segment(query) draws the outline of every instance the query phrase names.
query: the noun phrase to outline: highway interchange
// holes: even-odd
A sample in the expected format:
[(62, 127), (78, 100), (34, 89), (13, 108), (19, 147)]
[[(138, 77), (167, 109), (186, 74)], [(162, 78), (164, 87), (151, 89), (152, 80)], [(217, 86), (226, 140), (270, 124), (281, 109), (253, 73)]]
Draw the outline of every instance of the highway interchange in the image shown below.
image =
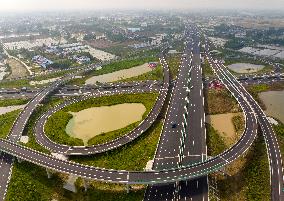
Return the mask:
[[(189, 27), (187, 43), (179, 73), (169, 104), (163, 129), (157, 149), (152, 171), (139, 172), (120, 170), (112, 170), (82, 165), (69, 161), (65, 161), (23, 146), (18, 143), (27, 122), (32, 113), (45, 97), (74, 76), (69, 74), (65, 79), (56, 82), (40, 91), (27, 105), (15, 123), (8, 138), (0, 140), (0, 150), (6, 154), (1, 154), (2, 160), (0, 167), (3, 177), (1, 177), (0, 188), (3, 199), (10, 176), (13, 162), (12, 156), (28, 161), (48, 169), (99, 181), (126, 184), (149, 184), (146, 194), (145, 200), (155, 200), (156, 191), (166, 192), (177, 199), (182, 200), (189, 198), (196, 200), (208, 199), (207, 190), (208, 186), (207, 175), (221, 169), (245, 153), (250, 147), (257, 136), (258, 123), (261, 128), (266, 141), (270, 164), (272, 193), (272, 200), (283, 200), (283, 177), (281, 156), (276, 137), (264, 113), (255, 101), (235, 78), (220, 62), (213, 59), (210, 55), (207, 46), (206, 55), (215, 73), (220, 80), (236, 99), (243, 110), (246, 122), (245, 130), (239, 141), (229, 149), (217, 156), (207, 159), (207, 154), (205, 141), (204, 112), (204, 107), (201, 76), (202, 72), (199, 59), (199, 41), (197, 31), (194, 27)], [(162, 87), (159, 86), (160, 94), (154, 107), (149, 115), (135, 131), (110, 143), (114, 144), (80, 148), (67, 147), (62, 153), (68, 153), (72, 154), (90, 154), (99, 153), (119, 147), (134, 140), (152, 125), (159, 114), (168, 94), (169, 82), (169, 71), (164, 52), (159, 57), (164, 70), (164, 79)], [(50, 114), (69, 104), (64, 104), (50, 111), (51, 113), (44, 114), (37, 124), (37, 135), (46, 136), (42, 133), (44, 123)], [(60, 152), (62, 145), (55, 145), (50, 146), (51, 140), (42, 138), (38, 142), (51, 149)], [(111, 90), (107, 93), (102, 92), (105, 95), (122, 92), (122, 90), (128, 90), (129, 93), (149, 90), (139, 87), (130, 89)], [(190, 192), (189, 187), (195, 187), (202, 190), (201, 194)], [(89, 97), (103, 95), (99, 92), (95, 92)], [(84, 149), (89, 149), (90, 153), (86, 153)], [(190, 126), (193, 121), (199, 121)], [(94, 148), (100, 146), (104, 148)]]

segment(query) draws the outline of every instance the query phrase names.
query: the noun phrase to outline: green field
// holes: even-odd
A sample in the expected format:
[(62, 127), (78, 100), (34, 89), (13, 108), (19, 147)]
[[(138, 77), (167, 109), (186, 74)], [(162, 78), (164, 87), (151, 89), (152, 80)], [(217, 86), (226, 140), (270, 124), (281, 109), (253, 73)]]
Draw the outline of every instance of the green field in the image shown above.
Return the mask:
[(214, 77), (215, 73), (214, 75), (214, 72), (211, 67), (207, 59), (206, 59), (204, 63), (203, 65), (202, 63), (203, 69), (203, 73), (205, 77)]
[(10, 81), (6, 80), (0, 82), (0, 88), (18, 88), (30, 86), (29, 84), (29, 80), (25, 79), (21, 79), (19, 80), (14, 80)]
[(205, 100), (207, 100), (205, 106), (205, 110), (206, 114), (214, 114), (233, 113), (240, 112), (241, 110), (237, 102), (233, 96), (231, 95), (229, 91), (225, 89), (218, 90), (212, 89), (208, 89), (210, 90), (206, 90), (204, 94), (205, 96)]
[(54, 107), (58, 104), (63, 102), (64, 100), (62, 99), (50, 97), (49, 97), (43, 101), (42, 105), (38, 106), (34, 112), (31, 116), (27, 123), (26, 127), (23, 134), (29, 136), (29, 142), (26, 144), (24, 145), (31, 148), (45, 153), (49, 153), (50, 152), (38, 144), (37, 143), (34, 134), (34, 126), (38, 118), (45, 112), (50, 109)]
[(3, 100), (0, 100), (0, 107), (4, 107), (18, 105), (23, 105), (28, 103), (29, 99), (7, 99)]
[(213, 128), (210, 124), (206, 124), (207, 140), (206, 145), (207, 143), (208, 155), (211, 156), (215, 156), (223, 152), (227, 149), (227, 147), (224, 141), (224, 140), (218, 132), (218, 131)]
[(6, 138), (9, 133), (9, 132), (12, 127), (14, 123), (14, 122), (18, 116), (21, 111), (22, 110), (15, 110), (17, 111), (13, 111), (2, 115), (0, 115), (0, 138)]
[[(157, 97), (157, 94), (151, 93), (147, 93), (143, 94), (131, 94), (108, 96), (90, 99), (77, 103), (68, 106), (57, 112), (49, 118), (45, 126), (45, 132), (48, 137), (52, 140), (60, 144), (64, 144), (72, 146), (78, 146), (83, 145), (83, 141), (79, 139), (71, 137), (66, 133), (65, 128), (69, 121), (73, 116), (67, 112), (78, 112), (85, 109), (93, 107), (108, 106), (125, 103), (142, 103), (146, 107), (146, 111), (143, 116), (143, 120), (148, 114), (153, 107)], [(128, 133), (136, 127), (137, 127), (140, 122), (136, 122), (121, 129), (102, 134), (95, 137), (89, 140), (88, 145), (94, 145), (104, 143), (110, 141)]]

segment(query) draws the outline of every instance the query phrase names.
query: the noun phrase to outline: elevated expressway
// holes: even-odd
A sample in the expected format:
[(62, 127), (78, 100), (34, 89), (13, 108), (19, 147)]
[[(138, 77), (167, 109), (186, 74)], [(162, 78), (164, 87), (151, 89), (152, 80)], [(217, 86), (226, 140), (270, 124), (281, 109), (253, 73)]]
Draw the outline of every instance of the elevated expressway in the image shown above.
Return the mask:
[(276, 201), (280, 200), (284, 200), (283, 185), (283, 164), (280, 150), (276, 135), (264, 112), (261, 108), (253, 98), (246, 90), (236, 79), (224, 65), (219, 61), (212, 58), (208, 53), (208, 45), (206, 45), (207, 49), (207, 53), (208, 59), (216, 74), (222, 73), (230, 81), (232, 85), (234, 85), (238, 88), (239, 92), (246, 100), (250, 104), (257, 119), (258, 124), (263, 135), (265, 140), (267, 151), (268, 158), (269, 162), (270, 175), (271, 191), (271, 200)]
[(17, 142), (23, 131), (21, 128), (24, 128), (26, 121), (22, 121), (13, 128), (17, 128), (18, 132), (12, 132), (11, 139), (0, 139), (0, 147), (1, 151), (13, 156), (49, 169), (64, 173), (75, 175), (84, 178), (107, 182), (127, 184), (155, 184), (170, 183), (192, 179), (199, 178), (220, 169), (228, 164), (232, 162), (248, 150), (257, 135), (257, 123), (254, 110), (246, 97), (240, 93), (239, 87), (233, 83), (228, 79), (227, 75), (220, 71), (216, 71), (216, 73), (224, 84), (236, 99), (242, 108), (245, 116), (246, 124), (245, 130), (239, 141), (232, 147), (221, 154), (207, 160), (187, 165), (181, 164), (176, 167), (170, 168), (160, 162), (161, 167), (157, 170), (147, 172), (143, 172), (119, 170), (113, 170), (88, 166), (79, 164), (69, 161), (64, 161), (43, 153), (31, 149), (18, 144)]
[[(204, 161), (207, 159), (205, 128), (204, 100), (203, 96), (202, 73), (200, 62), (200, 46), (199, 37), (194, 28), (196, 27), (190, 27), (187, 32), (186, 36), (187, 40), (186, 47), (183, 55), (181, 61), (180, 69), (170, 105), (169, 107), (165, 124), (154, 162), (154, 167), (157, 171), (161, 166), (164, 168), (171, 168), (184, 166)], [(204, 176), (197, 179), (159, 185), (149, 185), (145, 194), (144, 201), (154, 200), (190, 200), (194, 201), (203, 200), (203, 201), (208, 200), (208, 193), (207, 176)], [(176, 128), (171, 127), (174, 122), (176, 124)]]
[[(175, 86), (171, 95), (171, 99), (168, 107), (166, 116), (162, 132), (158, 146), (156, 152), (152, 169), (156, 170), (156, 171), (165, 169), (178, 168), (180, 167), (183, 155), (182, 146), (187, 133), (185, 131), (187, 122), (186, 120), (186, 116), (188, 108), (186, 107), (189, 103), (188, 95), (190, 90), (190, 75), (192, 68), (192, 59), (193, 55), (192, 52), (193, 42), (191, 35), (187, 32), (187, 39), (183, 56), (182, 54), (181, 62), (178, 73)], [(178, 184), (174, 182), (175, 183), (168, 183), (160, 185), (148, 185), (144, 198), (145, 201), (160, 200), (175, 200), (177, 197), (177, 192)]]
[[(201, 64), (200, 45), (200, 39), (199, 33), (195, 29), (193, 37), (195, 42), (193, 45), (193, 59), (192, 68), (190, 76), (191, 81), (190, 84), (190, 91), (188, 97), (189, 99), (187, 119), (187, 127), (186, 132), (187, 134), (184, 140), (183, 155), (182, 164), (187, 165), (205, 161), (207, 158), (206, 133), (205, 124), (204, 99), (203, 89), (202, 72)], [(178, 200), (204, 201), (208, 201), (208, 179), (207, 175), (196, 179), (179, 182), (178, 191)]]

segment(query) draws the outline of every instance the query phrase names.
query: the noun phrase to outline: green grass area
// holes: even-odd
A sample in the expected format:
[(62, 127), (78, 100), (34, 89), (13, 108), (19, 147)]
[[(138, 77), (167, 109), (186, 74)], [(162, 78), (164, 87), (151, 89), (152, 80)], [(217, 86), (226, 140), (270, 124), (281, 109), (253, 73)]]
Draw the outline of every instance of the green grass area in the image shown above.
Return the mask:
[(141, 75), (134, 77), (121, 80), (118, 81), (120, 82), (126, 82), (137, 81), (154, 80), (159, 80), (159, 81), (163, 80), (163, 70), (161, 65), (157, 65), (159, 66), (157, 67), (151, 71), (147, 73), (145, 73)]
[[(125, 185), (114, 184), (110, 184), (97, 182), (91, 182), (88, 190), (85, 194), (82, 184), (78, 185), (80, 192), (77, 193), (77, 195), (69, 196), (69, 200), (85, 200), (106, 201), (138, 201), (143, 200), (146, 187), (141, 185), (131, 186), (134, 188), (130, 190), (129, 194), (127, 194)], [(76, 199), (73, 198), (75, 197)]]
[(46, 80), (54, 78), (61, 77), (69, 73), (76, 71), (77, 70), (71, 69), (65, 69), (67, 70), (63, 70), (58, 72), (49, 73), (45, 75), (40, 75), (36, 76), (31, 80), (33, 81), (37, 81)]
[(171, 79), (176, 79), (178, 74), (181, 61), (181, 55), (179, 54), (175, 54), (177, 55), (169, 55), (166, 59), (168, 63), (169, 67), (170, 75)]
[(218, 90), (212, 89), (210, 89), (205, 91), (205, 99), (207, 100), (205, 106), (206, 115), (207, 114), (214, 114), (233, 113), (240, 112), (241, 110), (237, 102), (233, 96), (231, 95), (229, 91), (225, 89)]
[(86, 193), (79, 178), (77, 183), (76, 181), (78, 189), (77, 193), (73, 193), (62, 188), (66, 179), (66, 175), (55, 173), (54, 172), (51, 179), (47, 179), (47, 174), (45, 169), (33, 164), (26, 162), (19, 163), (15, 162), (13, 169), (13, 172), (6, 196), (6, 201), (48, 201), (52, 200), (69, 201), (84, 201), (88, 200), (101, 201), (133, 201), (142, 200), (144, 196), (145, 188), (144, 186), (133, 186), (133, 188), (128, 195), (126, 191), (125, 185), (113, 184), (102, 183), (96, 182), (91, 182)]
[(18, 88), (25, 87), (29, 86), (29, 80), (25, 79), (21, 79), (19, 80), (10, 80), (12, 81), (5, 80), (0, 82), (0, 88)]
[(79, 146), (84, 145), (83, 140), (76, 138), (71, 137), (67, 134), (65, 130), (68, 123), (72, 118), (73, 117), (72, 114), (66, 113), (68, 112), (58, 111), (49, 118), (46, 124), (44, 129), (46, 134), (51, 140), (60, 144), (64, 144), (72, 146)]
[(125, 69), (127, 69), (144, 64), (150, 62), (157, 61), (157, 58), (155, 57), (146, 57), (148, 58), (143, 58), (133, 59), (123, 60), (106, 65), (101, 68), (103, 69), (93, 71), (88, 73), (88, 75), (84, 76), (84, 78), (75, 79), (71, 80), (69, 84), (77, 85), (81, 85), (85, 84), (85, 81), (91, 77), (100, 75), (107, 74), (117, 71)]
[(255, 201), (262, 200), (266, 201), (270, 200), (270, 183), (269, 170), (266, 151), (264, 140), (260, 137), (259, 137), (244, 157), (238, 159), (228, 166), (226, 168), (226, 172), (230, 175), (224, 176), (219, 174), (215, 174), (210, 175), (210, 180), (215, 180), (212, 178), (215, 178), (217, 182), (217, 186), (219, 193), (219, 199), (226, 201)]
[(232, 119), (232, 123), (233, 121), (234, 128), (237, 134), (240, 135), (244, 132), (245, 124), (245, 120), (243, 115), (236, 115), (238, 116), (234, 116)]
[(261, 135), (254, 143), (246, 157), (247, 161), (244, 168), (244, 172), (246, 187), (247, 187), (245, 191), (246, 196), (246, 200), (250, 201), (263, 200), (270, 200), (270, 179), (269, 166), (266, 149), (264, 140), (263, 139)]
[(98, 154), (93, 156), (71, 157), (71, 160), (84, 164), (99, 167), (114, 169), (130, 170), (139, 171), (143, 170), (145, 168), (148, 161), (153, 159), (156, 149), (162, 127), (162, 122), (161, 121), (154, 123), (152, 127), (144, 133), (141, 137), (130, 144), (120, 148), (102, 154)]
[(218, 132), (218, 131), (213, 128), (210, 124), (206, 124), (207, 140), (206, 144), (207, 144), (208, 151), (208, 155), (211, 156), (215, 156), (223, 152), (227, 149), (227, 147), (225, 143), (223, 138)]
[(38, 106), (28, 121), (23, 134), (29, 136), (29, 141), (27, 144), (23, 144), (26, 146), (31, 148), (45, 153), (49, 153), (50, 152), (38, 144), (37, 143), (34, 134), (34, 126), (38, 118), (45, 112), (54, 107), (58, 104), (63, 102), (65, 100), (57, 98), (49, 97), (43, 101), (42, 105)]
[(174, 49), (179, 52), (183, 52), (184, 50), (184, 45), (185, 47), (184, 42), (184, 40), (176, 40), (172, 45), (172, 49)]
[(0, 107), (14, 106), (17, 105), (23, 105), (28, 103), (29, 99), (7, 99), (3, 100), (0, 100)]
[(62, 187), (63, 183), (62, 178), (60, 178), (59, 174), (53, 175), (52, 179), (48, 179), (47, 176), (46, 170), (38, 166), (31, 164), (27, 162), (20, 163), (15, 163), (13, 169), (13, 173), (9, 184), (7, 193), (6, 198), (7, 201), (23, 201), (21, 200), (32, 201), (37, 200), (46, 201), (50, 200), (51, 197), (55, 198), (59, 198), (63, 190), (59, 187)]
[(2, 115), (0, 115), (0, 138), (6, 138), (9, 133), (9, 132), (12, 127), (14, 122), (18, 116), (21, 111), (22, 110), (15, 110), (17, 111), (13, 111)]
[(269, 73), (274, 70), (273, 66), (268, 65), (264, 65), (266, 66), (262, 69), (256, 72), (256, 74), (260, 74)]
[(96, 145), (105, 143), (127, 134), (137, 127), (141, 121), (140, 122), (136, 122), (125, 127), (117, 130), (105, 133), (103, 133), (92, 138), (88, 141), (88, 145)]
[[(72, 117), (73, 116), (67, 112), (76, 112), (93, 107), (108, 106), (126, 103), (142, 103), (146, 107), (146, 111), (143, 116), (143, 120), (147, 116), (153, 107), (156, 100), (158, 94), (154, 93), (146, 93), (142, 94), (127, 94), (121, 95), (107, 96), (96, 98), (90, 99), (73, 104), (66, 107), (56, 113), (49, 118), (45, 126), (45, 132), (48, 137), (52, 140), (58, 143), (63, 144), (74, 146), (75, 145), (79, 146), (83, 145), (83, 141), (79, 139), (74, 138), (68, 135), (65, 130), (67, 124)], [(126, 134), (135, 128), (141, 122), (139, 121), (121, 129), (98, 135), (89, 140), (88, 145), (94, 145), (107, 142), (114, 139)]]
[(202, 63), (203, 69), (203, 73), (205, 77), (214, 77), (214, 73), (207, 59), (206, 59), (204, 63), (203, 65)]
[(99, 48), (102, 50), (110, 53), (120, 57), (123, 58), (127, 57), (131, 52), (133, 50), (129, 47), (126, 47), (126, 46), (122, 44), (123, 45), (118, 45), (106, 48)]
[(284, 124), (282, 123), (280, 123), (282, 122), (278, 120), (279, 125), (278, 123), (278, 125), (274, 125), (273, 128), (275, 132), (277, 135), (278, 142), (280, 147), (282, 158), (283, 161), (284, 157)]

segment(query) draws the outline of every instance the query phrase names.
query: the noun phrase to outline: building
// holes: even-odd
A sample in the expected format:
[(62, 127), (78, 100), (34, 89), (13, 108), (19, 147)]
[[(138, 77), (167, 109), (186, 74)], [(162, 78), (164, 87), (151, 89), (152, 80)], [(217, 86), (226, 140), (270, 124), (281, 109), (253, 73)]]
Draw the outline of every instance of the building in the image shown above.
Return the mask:
[(149, 61), (148, 66), (153, 69), (157, 67), (158, 66), (158, 62), (150, 62)]
[(149, 25), (145, 22), (143, 22), (142, 24), (141, 22), (141, 27), (147, 27)]
[(217, 89), (217, 90), (225, 88), (224, 87), (224, 85), (218, 80), (213, 80), (215, 81), (211, 81), (209, 84), (209, 88), (212, 89)]
[(141, 30), (141, 28), (127, 28), (127, 31), (132, 32), (132, 33), (137, 32)]
[(38, 64), (43, 68), (48, 68), (46, 67), (50, 65), (54, 63), (50, 60), (40, 55), (36, 55), (38, 56), (34, 56), (32, 59), (32, 61)]
[(76, 61), (76, 62), (80, 64), (88, 63), (92, 60), (88, 57), (86, 56), (81, 56), (77, 57), (79, 56), (74, 56), (74, 58)]

